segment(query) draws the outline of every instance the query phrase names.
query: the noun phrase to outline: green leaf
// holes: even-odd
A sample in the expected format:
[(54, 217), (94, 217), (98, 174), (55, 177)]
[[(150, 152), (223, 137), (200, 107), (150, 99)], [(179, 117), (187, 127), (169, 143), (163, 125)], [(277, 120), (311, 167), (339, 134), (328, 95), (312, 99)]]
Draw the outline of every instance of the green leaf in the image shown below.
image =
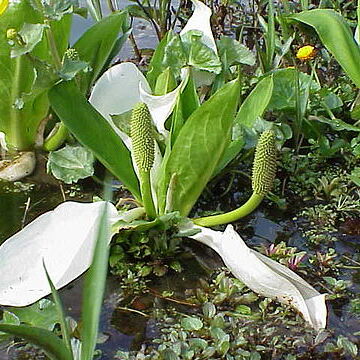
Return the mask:
[[(287, 111), (294, 111), (296, 108), (296, 69), (290, 68), (273, 71), (273, 77), (274, 85), (271, 99), (267, 107), (272, 110)], [(300, 71), (299, 76), (300, 99), (305, 99), (308, 89), (312, 92), (320, 90), (320, 86), (316, 82), (312, 80), (312, 77)]]
[(44, 31), (47, 26), (43, 24), (28, 24), (26, 23), (18, 33), (24, 43), (22, 45), (15, 41), (11, 51), (11, 57), (14, 58), (28, 53), (32, 51), (37, 44), (42, 40)]
[(181, 325), (184, 330), (189, 331), (195, 331), (199, 330), (203, 327), (203, 323), (199, 318), (195, 317), (186, 317), (182, 319), (181, 320)]
[(45, 16), (50, 19), (59, 21), (61, 19), (67, 14), (68, 14), (72, 13), (78, 2), (79, 1), (73, 0), (52, 0), (54, 1), (43, 2), (44, 12)]
[(357, 167), (354, 169), (353, 170), (349, 176), (350, 179), (358, 186), (360, 186), (360, 167)]
[(152, 90), (154, 91), (158, 76), (166, 69), (166, 66), (162, 63), (165, 55), (165, 50), (167, 45), (175, 36), (172, 31), (169, 31), (157, 46), (149, 64), (149, 70), (146, 75), (146, 77)]
[[(108, 239), (110, 235), (110, 225), (108, 219), (108, 203), (105, 203), (103, 213), (99, 224), (98, 235), (92, 262), (85, 279), (83, 294), (82, 321), (83, 328), (82, 337), (81, 360), (86, 360), (93, 359), (98, 333), (99, 321), (105, 288), (108, 265), (109, 251)], [(109, 194), (106, 195), (106, 200), (109, 200)], [(108, 193), (109, 189), (104, 190)]]
[(318, 116), (320, 117), (314, 117), (314, 119), (320, 122), (325, 123), (331, 125), (332, 128), (337, 131), (341, 131), (345, 130), (350, 131), (360, 132), (360, 127), (354, 126), (343, 121), (339, 119), (333, 118), (334, 119), (329, 119), (322, 116)]
[[(14, 314), (11, 312), (4, 310), (2, 316), (2, 320), (0, 320), (0, 324), (15, 325), (20, 325), (20, 321), (18, 317)], [(5, 341), (11, 339), (12, 336), (6, 333), (2, 332), (0, 332), (0, 342)]]
[(165, 208), (167, 190), (173, 174), (176, 174), (175, 190), (173, 194), (173, 211), (179, 211), (182, 216), (186, 216), (189, 212), (211, 177), (227, 146), (230, 140), (232, 126), (239, 96), (239, 81), (232, 81), (227, 84), (216, 93), (196, 110), (192, 113), (180, 131), (167, 161), (163, 161), (163, 167), (158, 189), (160, 209), (163, 212)]
[(181, 41), (182, 41), (186, 50), (188, 58), (187, 64), (199, 70), (203, 70), (212, 72), (216, 74), (220, 73), (222, 68), (220, 60), (216, 53), (202, 42), (202, 32), (194, 30), (189, 31), (181, 37)]
[(214, 174), (215, 175), (219, 173), (223, 169), (237, 156), (245, 144), (245, 140), (243, 138), (243, 128), (253, 128), (257, 119), (262, 116), (268, 105), (272, 95), (273, 87), (273, 76), (268, 76), (261, 80), (246, 98), (242, 104), (236, 116), (234, 123), (231, 142), (227, 148)]
[(61, 328), (61, 334), (65, 345), (73, 357), (73, 353), (71, 345), (71, 341), (70, 328), (65, 315), (59, 294), (52, 281), (46, 268), (45, 263), (44, 261), (43, 263), (44, 269), (51, 291), (58, 317)]
[(340, 335), (337, 340), (337, 345), (338, 347), (343, 349), (346, 353), (354, 357), (356, 357), (358, 353), (358, 349), (357, 345), (350, 341), (349, 339), (345, 337)]
[(73, 81), (70, 82), (64, 82), (54, 87), (49, 93), (49, 98), (53, 109), (66, 126), (74, 135), (80, 143), (89, 148), (100, 162), (112, 172), (132, 193), (136, 198), (141, 199), (138, 180), (133, 168), (130, 153), (114, 130), (106, 120), (91, 106), (83, 95), (82, 95)]
[(30, 306), (24, 307), (8, 307), (7, 309), (11, 312), (18, 317), (21, 322), (35, 327), (42, 328), (52, 331), (54, 327), (58, 322), (58, 319), (55, 305), (51, 300), (43, 299)]
[(59, 75), (62, 79), (67, 81), (73, 79), (76, 75), (82, 71), (86, 72), (89, 71), (88, 63), (83, 61), (77, 60), (72, 60), (68, 58), (65, 58), (63, 62), (63, 66), (62, 67), (59, 71)]
[(262, 116), (267, 107), (272, 96), (273, 88), (273, 76), (268, 76), (261, 80), (247, 97), (242, 104), (236, 116), (234, 123), (234, 127), (244, 126), (249, 128), (253, 127), (254, 123), (257, 118)]
[(238, 41), (227, 36), (223, 36), (217, 41), (217, 45), (219, 52), (220, 57), (223, 63), (226, 61), (228, 67), (234, 65), (244, 64), (254, 66), (256, 59), (255, 55), (245, 46)]
[(325, 47), (330, 51), (353, 82), (360, 88), (360, 48), (355, 41), (351, 30), (346, 21), (339, 13), (329, 9), (315, 9), (310, 11), (305, 11), (291, 16), (290, 18), (306, 24), (314, 28), (318, 34)]
[(47, 171), (52, 173), (54, 177), (68, 184), (75, 183), (79, 180), (93, 175), (94, 171), (93, 164), (94, 160), (93, 153), (82, 146), (72, 146), (66, 145), (64, 148), (50, 153), (47, 164)]
[(94, 82), (99, 76), (113, 51), (114, 47), (117, 47), (117, 40), (120, 33), (124, 33), (129, 30), (128, 23), (128, 13), (123, 11), (107, 16), (87, 30), (73, 46), (78, 52), (81, 60), (89, 63), (92, 70), (87, 73), (82, 75), (80, 87), (83, 92), (86, 93)]
[(47, 354), (51, 355), (54, 359), (59, 360), (73, 360), (72, 356), (68, 349), (64, 345), (63, 341), (60, 339), (50, 331), (40, 328), (32, 326), (20, 325), (12, 325), (0, 324), (0, 331), (8, 333), (18, 337), (21, 337), (45, 350)]
[[(32, 62), (25, 56), (14, 58), (10, 58), (11, 47), (8, 43), (5, 36), (0, 36), (0, 130), (6, 134), (7, 141), (9, 146), (20, 150), (31, 148), (34, 144), (38, 125), (42, 119), (46, 116), (48, 109), (48, 102), (46, 96), (38, 93), (32, 94), (32, 90), (36, 76)], [(34, 11), (28, 0), (20, 0), (22, 1), (10, 2), (9, 7), (4, 14), (0, 15), (0, 33), (5, 34), (8, 28), (13, 28), (19, 31), (25, 23), (31, 24), (41, 23), (43, 20), (40, 14)], [(36, 55), (42, 59), (47, 59), (48, 55), (45, 39), (33, 50), (36, 51)], [(27, 94), (25, 100), (23, 94)]]

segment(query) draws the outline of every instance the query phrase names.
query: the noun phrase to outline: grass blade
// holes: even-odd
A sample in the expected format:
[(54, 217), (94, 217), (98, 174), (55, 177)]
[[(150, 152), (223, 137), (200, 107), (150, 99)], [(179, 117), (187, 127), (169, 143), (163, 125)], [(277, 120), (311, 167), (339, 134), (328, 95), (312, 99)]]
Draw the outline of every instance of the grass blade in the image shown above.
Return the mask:
[[(103, 299), (103, 297), (108, 266), (109, 247), (108, 242), (110, 228), (108, 220), (108, 202), (104, 206), (103, 214), (99, 223), (97, 243), (94, 252), (92, 264), (86, 276), (83, 293), (82, 314), (83, 332), (82, 337), (81, 360), (91, 360), (93, 357), (97, 339), (99, 321)], [(108, 200), (110, 198), (109, 189), (105, 189), (105, 199)]]
[(66, 319), (61, 300), (57, 291), (51, 279), (47, 270), (44, 262), (43, 261), (43, 265), (49, 285), (51, 289), (52, 296), (55, 303), (61, 328), (61, 332), (63, 340), (71, 355), (72, 360), (73, 359), (73, 355), (70, 338), (70, 330), (67, 322)]

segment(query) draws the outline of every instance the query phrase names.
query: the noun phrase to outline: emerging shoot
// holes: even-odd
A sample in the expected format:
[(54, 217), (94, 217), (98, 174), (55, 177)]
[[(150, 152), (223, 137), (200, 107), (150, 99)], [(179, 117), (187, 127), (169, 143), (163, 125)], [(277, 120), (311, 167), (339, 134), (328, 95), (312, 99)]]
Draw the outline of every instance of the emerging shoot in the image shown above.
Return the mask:
[(263, 199), (266, 194), (271, 190), (276, 174), (276, 154), (275, 135), (270, 129), (261, 134), (255, 152), (252, 177), (252, 185), (253, 193), (247, 202), (240, 207), (232, 211), (223, 214), (194, 219), (193, 222), (197, 225), (209, 227), (229, 223), (246, 216), (256, 209)]

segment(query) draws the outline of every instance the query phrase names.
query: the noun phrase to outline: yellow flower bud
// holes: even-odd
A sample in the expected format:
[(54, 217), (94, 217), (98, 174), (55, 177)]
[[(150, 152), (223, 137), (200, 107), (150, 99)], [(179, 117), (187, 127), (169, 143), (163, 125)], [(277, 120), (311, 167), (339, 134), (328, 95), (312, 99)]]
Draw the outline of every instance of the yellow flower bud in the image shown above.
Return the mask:
[(0, 15), (2, 15), (4, 13), (8, 6), (9, 2), (9, 0), (0, 0)]
[(315, 57), (316, 55), (316, 50), (313, 46), (309, 45), (307, 45), (302, 47), (297, 51), (296, 56), (299, 60), (304, 61), (309, 60)]

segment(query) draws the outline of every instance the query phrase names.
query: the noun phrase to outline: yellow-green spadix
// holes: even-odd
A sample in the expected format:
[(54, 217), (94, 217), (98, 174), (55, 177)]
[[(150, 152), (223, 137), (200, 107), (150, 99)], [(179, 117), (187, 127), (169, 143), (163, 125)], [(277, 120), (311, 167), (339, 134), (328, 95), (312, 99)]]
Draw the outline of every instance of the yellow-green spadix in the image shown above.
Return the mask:
[(153, 129), (151, 117), (148, 107), (145, 103), (139, 103), (134, 106), (132, 111), (131, 122), (131, 135), (133, 151), (135, 162), (139, 169), (146, 172), (150, 171), (154, 163), (155, 146), (154, 141), (153, 133)]
[(253, 164), (252, 183), (252, 188), (255, 193), (264, 196), (270, 191), (273, 185), (276, 174), (276, 161), (277, 153), (275, 141), (275, 135), (272, 130), (267, 130), (261, 134), (258, 143), (256, 147), (254, 160)]

